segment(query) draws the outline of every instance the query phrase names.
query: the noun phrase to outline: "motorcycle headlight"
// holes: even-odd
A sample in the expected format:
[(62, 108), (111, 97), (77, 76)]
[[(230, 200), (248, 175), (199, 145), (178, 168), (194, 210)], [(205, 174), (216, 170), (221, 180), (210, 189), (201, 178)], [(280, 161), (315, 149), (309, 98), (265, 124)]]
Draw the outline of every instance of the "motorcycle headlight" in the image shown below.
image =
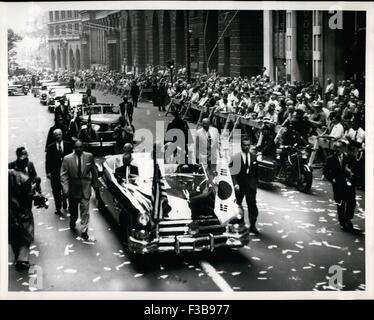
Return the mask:
[(145, 226), (149, 223), (150, 219), (149, 216), (143, 213), (141, 213), (140, 215), (139, 213), (137, 220), (140, 225)]

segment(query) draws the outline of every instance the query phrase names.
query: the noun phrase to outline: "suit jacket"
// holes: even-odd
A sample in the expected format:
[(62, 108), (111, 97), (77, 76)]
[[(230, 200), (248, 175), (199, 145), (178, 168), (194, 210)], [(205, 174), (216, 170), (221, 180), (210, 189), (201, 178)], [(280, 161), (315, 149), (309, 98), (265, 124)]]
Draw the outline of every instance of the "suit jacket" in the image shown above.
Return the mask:
[(46, 174), (51, 174), (53, 178), (54, 177), (60, 177), (60, 174), (63, 157), (64, 157), (72, 152), (72, 146), (70, 142), (63, 140), (62, 143), (63, 151), (62, 156), (59, 152), (56, 145), (56, 141), (52, 143), (47, 146), (46, 156), (46, 160), (45, 164), (46, 168)]
[(139, 175), (138, 167), (136, 165), (132, 164), (131, 164), (128, 166), (122, 165), (122, 166), (115, 169), (115, 171), (114, 175), (119, 183), (122, 183), (123, 179), (124, 181), (126, 177), (126, 170), (130, 169), (129, 174), (130, 175)]
[[(232, 173), (232, 179), (235, 186), (237, 183), (242, 191), (251, 191), (255, 192), (257, 190), (258, 174), (258, 168), (256, 156), (254, 153), (250, 153), (250, 163), (248, 173), (247, 171), (242, 156), (242, 152), (241, 152), (234, 155), (231, 161), (230, 166)], [(240, 168), (239, 172), (233, 172), (233, 165), (240, 163)]]
[(130, 116), (134, 115), (133, 114), (134, 108), (132, 103), (130, 102), (128, 102), (126, 103), (123, 102), (119, 104), (120, 108), (121, 114), (124, 115), (127, 113)]
[(85, 104), (92, 104), (97, 102), (97, 100), (95, 96), (89, 96), (91, 97), (85, 96), (84, 96), (82, 100), (82, 103)]
[(45, 151), (47, 151), (47, 147), (55, 140), (54, 137), (53, 131), (56, 129), (61, 129), (63, 134), (63, 139), (66, 139), (68, 136), (68, 127), (65, 125), (60, 126), (55, 124), (54, 126), (50, 127), (49, 131), (48, 132), (45, 149)]
[(211, 137), (211, 150), (208, 150), (208, 141), (207, 134), (204, 128), (201, 128), (196, 131), (196, 147), (197, 157), (200, 163), (206, 164), (208, 159), (209, 151), (211, 154), (211, 163), (217, 164), (218, 160), (219, 150), (220, 136), (217, 128), (210, 126), (209, 129), (209, 133)]
[[(354, 190), (353, 183), (353, 179), (350, 179), (352, 185), (349, 189), (346, 182), (348, 175), (345, 169), (347, 165), (351, 169), (353, 164), (351, 158), (345, 154), (343, 154), (343, 160), (341, 166), (337, 155), (335, 154), (328, 158), (325, 166), (323, 169), (323, 173), (326, 179), (332, 183), (334, 198), (335, 201), (338, 202), (347, 195), (346, 190), (350, 189)], [(335, 179), (335, 182), (332, 181)]]
[(91, 186), (95, 188), (98, 186), (98, 179), (96, 167), (94, 162), (94, 158), (92, 154), (87, 152), (83, 152), (82, 157), (82, 173), (80, 178), (78, 175), (78, 166), (76, 156), (74, 152), (64, 157), (61, 168), (61, 182), (64, 194), (70, 197), (78, 199), (84, 198), (89, 199), (91, 195)]

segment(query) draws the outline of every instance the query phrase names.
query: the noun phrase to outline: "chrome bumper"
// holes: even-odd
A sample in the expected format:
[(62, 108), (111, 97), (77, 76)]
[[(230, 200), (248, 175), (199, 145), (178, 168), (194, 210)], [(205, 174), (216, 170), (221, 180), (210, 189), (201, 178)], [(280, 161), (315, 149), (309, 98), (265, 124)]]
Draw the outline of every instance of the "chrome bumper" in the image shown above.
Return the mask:
[(242, 247), (249, 243), (249, 233), (247, 228), (243, 227), (241, 231), (232, 233), (231, 232), (227, 232), (217, 235), (210, 234), (202, 236), (181, 235), (173, 236), (158, 237), (148, 241), (142, 240), (138, 240), (131, 236), (129, 238), (128, 248), (130, 252), (141, 254), (156, 252), (174, 252), (178, 254), (182, 252), (208, 251), (212, 252), (217, 248), (221, 247), (234, 248)]

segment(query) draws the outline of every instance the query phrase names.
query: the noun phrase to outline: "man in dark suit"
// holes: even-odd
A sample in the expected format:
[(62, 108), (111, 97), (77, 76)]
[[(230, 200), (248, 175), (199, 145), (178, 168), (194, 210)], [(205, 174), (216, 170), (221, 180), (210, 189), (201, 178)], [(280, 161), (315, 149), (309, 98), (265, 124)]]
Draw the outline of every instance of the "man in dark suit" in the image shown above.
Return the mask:
[(115, 171), (114, 175), (116, 178), (119, 184), (120, 184), (125, 180), (139, 175), (138, 167), (133, 161), (132, 155), (133, 149), (133, 145), (130, 143), (126, 143), (124, 146), (123, 161), (123, 165), (115, 169)]
[(47, 151), (47, 147), (52, 143), (54, 142), (54, 133), (53, 135), (54, 130), (59, 129), (61, 129), (63, 135), (63, 139), (66, 140), (68, 137), (68, 127), (64, 124), (64, 120), (63, 117), (59, 116), (55, 116), (55, 124), (51, 127), (50, 128), (48, 132), (45, 148), (45, 151)]
[(230, 167), (238, 205), (241, 206), (244, 196), (248, 207), (248, 213), (250, 225), (250, 233), (259, 234), (259, 232), (256, 227), (256, 223), (258, 215), (258, 210), (256, 202), (256, 197), (258, 180), (257, 173), (257, 164), (256, 155), (249, 152), (250, 148), (250, 141), (248, 137), (243, 137), (241, 143), (241, 152), (234, 155), (230, 164)]
[(356, 198), (355, 188), (352, 170), (353, 164), (353, 159), (343, 152), (343, 143), (339, 141), (334, 144), (335, 148), (335, 152), (332, 156), (328, 158), (325, 166), (323, 170), (323, 173), (326, 179), (332, 183), (333, 193), (337, 208), (338, 219), (343, 231), (354, 231), (351, 220), (353, 217), (356, 204)]
[(61, 129), (55, 129), (53, 133), (54, 134), (55, 142), (53, 142), (47, 146), (46, 157), (46, 163), (45, 161), (47, 178), (50, 179), (51, 183), (52, 191), (55, 203), (55, 215), (61, 215), (61, 207), (66, 210), (67, 204), (66, 197), (62, 195), (62, 189), (60, 176), (60, 172), (63, 158), (72, 152), (72, 148), (71, 143), (63, 139), (63, 135)]
[(132, 101), (133, 105), (136, 109), (137, 106), (140, 92), (140, 89), (138, 85), (135, 80), (133, 80), (131, 85), (130, 92), (130, 96), (132, 97)]
[(80, 210), (81, 222), (81, 237), (85, 240), (95, 240), (88, 235), (89, 211), (89, 202), (91, 195), (91, 186), (96, 190), (98, 186), (98, 177), (93, 155), (87, 152), (83, 152), (83, 145), (81, 140), (77, 140), (74, 145), (74, 152), (64, 157), (61, 169), (61, 182), (64, 195), (68, 197), (69, 201), (70, 223), (70, 229), (75, 229), (76, 221), (78, 217), (78, 206)]
[(133, 119), (134, 105), (130, 102), (128, 101), (128, 97), (129, 96), (125, 95), (123, 97), (123, 102), (119, 104), (120, 108), (121, 115), (126, 117), (129, 120), (130, 124), (132, 123)]
[(56, 107), (54, 112), (55, 114), (55, 118), (61, 117), (63, 120), (64, 125), (68, 126), (70, 122), (71, 118), (71, 116), (69, 112), (69, 107), (66, 98), (61, 98), (58, 100), (58, 104)]
[(91, 95), (91, 89), (87, 89), (86, 92), (86, 96), (83, 97), (82, 102), (84, 104), (88, 105), (96, 103), (97, 101), (96, 97)]

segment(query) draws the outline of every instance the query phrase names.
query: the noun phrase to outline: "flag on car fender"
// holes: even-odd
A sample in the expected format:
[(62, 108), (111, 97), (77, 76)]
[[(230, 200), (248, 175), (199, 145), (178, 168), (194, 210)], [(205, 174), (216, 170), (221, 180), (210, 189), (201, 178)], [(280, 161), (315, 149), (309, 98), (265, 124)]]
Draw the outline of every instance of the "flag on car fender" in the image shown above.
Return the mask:
[(217, 181), (218, 186), (215, 201), (215, 207), (214, 211), (221, 224), (225, 224), (226, 223), (239, 214), (239, 208), (236, 202), (236, 200), (233, 183), (227, 161), (224, 157), (220, 157), (217, 168), (217, 174), (218, 172)]
[(166, 182), (165, 178), (161, 174), (160, 166), (157, 159), (154, 159), (154, 171), (152, 187), (152, 199), (153, 215), (152, 215), (155, 220), (160, 220), (167, 216), (171, 209), (170, 204), (169, 206), (168, 199), (166, 189)]

